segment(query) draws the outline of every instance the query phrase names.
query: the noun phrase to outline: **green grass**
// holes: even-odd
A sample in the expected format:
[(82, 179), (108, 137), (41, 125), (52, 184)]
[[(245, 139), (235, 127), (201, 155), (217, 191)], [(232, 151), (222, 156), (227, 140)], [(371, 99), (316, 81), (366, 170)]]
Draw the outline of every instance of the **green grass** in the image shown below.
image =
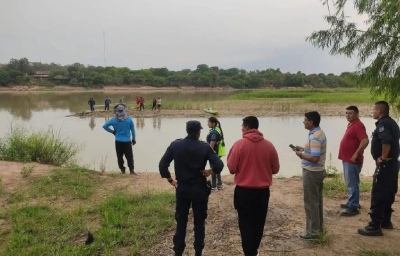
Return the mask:
[(367, 89), (355, 88), (342, 88), (332, 89), (328, 88), (320, 89), (302, 89), (270, 89), (266, 90), (250, 91), (240, 92), (230, 96), (229, 99), (240, 100), (265, 99), (298, 99), (304, 102), (317, 103), (345, 103), (350, 102), (365, 103), (369, 103), (373, 102), (372, 96)]
[(11, 125), (10, 133), (0, 140), (0, 159), (8, 161), (29, 162), (36, 162), (46, 164), (52, 164), (58, 166), (65, 165), (72, 162), (79, 151), (79, 146), (75, 143), (71, 142), (66, 138), (62, 138), (60, 132), (55, 132), (51, 127), (46, 131), (32, 132), (28, 129), (21, 126), (14, 127)]
[(103, 183), (101, 179), (99, 179), (99, 173), (81, 168), (69, 168), (67, 169), (55, 169), (49, 176), (45, 176), (32, 179), (29, 180), (29, 186), (15, 191), (8, 194), (7, 200), (16, 203), (25, 201), (29, 199), (40, 198), (45, 198), (51, 200), (57, 200), (58, 198), (77, 199), (87, 199), (93, 196), (96, 188)]
[(395, 255), (388, 251), (382, 250), (363, 249), (360, 249), (359, 254), (359, 256), (390, 256)]
[[(327, 169), (328, 177), (324, 181), (323, 194), (328, 197), (334, 198), (341, 197), (346, 197), (348, 192), (346, 183), (345, 182), (343, 177), (339, 174), (339, 170), (336, 166), (332, 165), (332, 155), (333, 154), (329, 153), (327, 164)], [(372, 189), (372, 181), (368, 181), (361, 178), (359, 188), (360, 186), (360, 192), (370, 192)]]
[[(158, 241), (165, 232), (171, 229), (174, 224), (174, 205), (175, 197), (173, 193), (165, 192), (145, 192), (133, 195), (126, 192), (113, 191), (107, 196), (97, 197), (95, 192), (102, 189), (105, 179), (116, 179), (111, 176), (102, 177), (97, 173), (83, 169), (56, 169), (50, 176), (37, 178), (31, 176), (27, 177), (28, 183), (24, 188), (18, 189), (19, 195), (18, 200), (8, 197), (6, 207), (0, 208), (0, 218), (2, 225), (0, 232), (0, 255), (18, 256), (23, 255), (119, 255), (124, 252), (128, 255), (142, 255)], [(84, 245), (88, 231), (94, 235), (94, 242), (89, 245)]]

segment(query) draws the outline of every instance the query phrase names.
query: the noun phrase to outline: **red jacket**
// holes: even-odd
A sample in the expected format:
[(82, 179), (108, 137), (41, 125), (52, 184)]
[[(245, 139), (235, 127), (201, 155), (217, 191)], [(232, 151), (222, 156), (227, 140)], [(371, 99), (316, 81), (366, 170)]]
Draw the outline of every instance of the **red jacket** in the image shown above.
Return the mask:
[(264, 138), (262, 133), (256, 129), (252, 129), (243, 133), (243, 138), (237, 141), (231, 148), (227, 158), (227, 165), (231, 174), (235, 174), (234, 180), (236, 185), (247, 188), (268, 188), (272, 183), (272, 174), (278, 173), (280, 168), (278, 155), (276, 150), (272, 143)]

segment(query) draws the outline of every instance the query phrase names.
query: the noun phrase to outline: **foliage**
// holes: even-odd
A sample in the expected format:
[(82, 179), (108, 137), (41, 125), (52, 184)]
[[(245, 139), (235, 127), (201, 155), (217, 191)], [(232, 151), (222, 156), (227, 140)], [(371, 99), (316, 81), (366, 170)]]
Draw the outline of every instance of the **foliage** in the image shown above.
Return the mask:
[(79, 150), (78, 145), (68, 140), (61, 137), (60, 133), (55, 132), (51, 127), (46, 132), (30, 132), (28, 129), (21, 126), (11, 126), (11, 129), (8, 135), (0, 140), (0, 159), (8, 161), (35, 162), (47, 164), (52, 164), (58, 166), (65, 165), (74, 159)]
[(208, 87), (217, 87), (229, 86), (240, 89), (248, 89), (266, 87), (310, 87), (314, 88), (327, 87), (337, 88), (338, 87), (352, 87), (354, 84), (350, 78), (355, 74), (346, 72), (338, 76), (331, 74), (311, 74), (307, 75), (299, 71), (295, 74), (281, 72), (280, 69), (272, 69), (249, 71), (235, 68), (223, 69), (215, 66), (211, 67), (205, 64), (199, 64), (195, 70), (186, 69), (179, 71), (172, 71), (165, 68), (155, 68), (136, 70), (132, 70), (125, 67), (119, 68), (115, 67), (87, 66), (79, 63), (75, 63), (71, 65), (64, 66), (52, 63), (48, 64), (30, 62), (25, 58), (18, 60), (12, 59), (9, 64), (0, 69), (0, 86), (5, 86), (10, 84), (35, 83), (36, 79), (29, 79), (32, 75), (39, 71), (50, 71), (48, 79), (42, 79), (50, 82), (48, 84), (44, 83), (43, 86), (48, 86), (64, 84), (75, 86), (94, 87), (98, 88), (103, 86), (112, 85), (123, 85), (134, 86), (147, 85), (157, 87), (164, 87), (171, 86), (178, 87), (185, 86)]
[(27, 177), (31, 174), (33, 173), (35, 167), (33, 166), (26, 166), (22, 167), (21, 173), (22, 177), (26, 178)]
[[(386, 99), (393, 103), (398, 99), (400, 91), (398, 85), (400, 81), (400, 69), (399, 65), (400, 53), (400, 22), (399, 1), (395, 0), (356, 0), (352, 1), (344, 0), (323, 0), (323, 3), (328, 6), (328, 16), (324, 17), (330, 28), (323, 30), (315, 31), (306, 39), (315, 46), (323, 49), (330, 48), (331, 55), (344, 55), (348, 57), (357, 57), (360, 69), (358, 80), (360, 84), (368, 85), (373, 93), (384, 95)], [(357, 19), (365, 18), (364, 22), (357, 22), (346, 14), (347, 8), (352, 3), (358, 14)], [(365, 30), (362, 26), (366, 26)]]
[(230, 98), (233, 99), (245, 100), (256, 99), (280, 99), (284, 98), (303, 99), (304, 102), (318, 103), (345, 102), (343, 103), (354, 102), (364, 102), (368, 103), (372, 102), (372, 96), (366, 89), (354, 88), (349, 88), (333, 89), (329, 88), (319, 89), (285, 89), (272, 89), (252, 91), (241, 92), (233, 94)]
[[(144, 192), (133, 195), (116, 191), (106, 196), (97, 196), (95, 191), (103, 191), (104, 179), (114, 179), (112, 175), (99, 177), (99, 173), (79, 168), (73, 169), (55, 169), (50, 176), (36, 177), (30, 179), (24, 188), (11, 192), (22, 194), (17, 201), (13, 195), (7, 197), (7, 206), (0, 211), (0, 217), (3, 222), (0, 243), (0, 255), (120, 255), (122, 251), (127, 255), (149, 255), (145, 250), (151, 248), (164, 232), (170, 229), (174, 223), (173, 212), (174, 194), (166, 192)], [(94, 240), (92, 244), (84, 245), (88, 232), (93, 234)]]

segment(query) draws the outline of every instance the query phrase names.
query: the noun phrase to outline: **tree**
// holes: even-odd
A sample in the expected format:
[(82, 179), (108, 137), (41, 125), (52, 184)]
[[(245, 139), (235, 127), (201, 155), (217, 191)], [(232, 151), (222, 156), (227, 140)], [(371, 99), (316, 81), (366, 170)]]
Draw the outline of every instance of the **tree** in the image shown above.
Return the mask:
[[(376, 95), (382, 94), (388, 101), (392, 103), (396, 101), (400, 94), (400, 69), (399, 65), (400, 55), (400, 14), (399, 9), (400, 5), (398, 0), (323, 0), (323, 4), (327, 5), (329, 14), (324, 18), (329, 25), (329, 29), (323, 30), (315, 31), (306, 39), (315, 46), (323, 49), (330, 48), (330, 54), (335, 55), (343, 55), (349, 57), (356, 56), (358, 59), (358, 66), (360, 70), (358, 73), (358, 83), (369, 86), (372, 92)], [(356, 22), (345, 15), (345, 11), (352, 2), (357, 13), (366, 17), (364, 22), (368, 27), (364, 30)]]

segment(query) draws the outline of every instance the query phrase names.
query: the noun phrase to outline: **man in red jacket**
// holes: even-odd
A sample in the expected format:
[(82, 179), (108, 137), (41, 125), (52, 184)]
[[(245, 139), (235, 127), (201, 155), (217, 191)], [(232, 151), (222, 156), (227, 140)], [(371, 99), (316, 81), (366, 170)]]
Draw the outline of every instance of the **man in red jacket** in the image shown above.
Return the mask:
[(235, 175), (234, 181), (236, 185), (234, 193), (234, 205), (238, 214), (239, 222), (239, 227), (241, 235), (243, 252), (247, 256), (253, 256), (258, 255), (258, 250), (262, 237), (267, 213), (270, 194), (269, 188), (272, 182), (272, 174), (278, 173), (280, 168), (278, 155), (276, 150), (272, 143), (264, 138), (262, 133), (258, 131), (259, 122), (256, 116), (248, 116), (243, 119), (242, 130), (242, 139), (238, 140), (231, 148), (227, 158), (227, 165), (230, 173)]

